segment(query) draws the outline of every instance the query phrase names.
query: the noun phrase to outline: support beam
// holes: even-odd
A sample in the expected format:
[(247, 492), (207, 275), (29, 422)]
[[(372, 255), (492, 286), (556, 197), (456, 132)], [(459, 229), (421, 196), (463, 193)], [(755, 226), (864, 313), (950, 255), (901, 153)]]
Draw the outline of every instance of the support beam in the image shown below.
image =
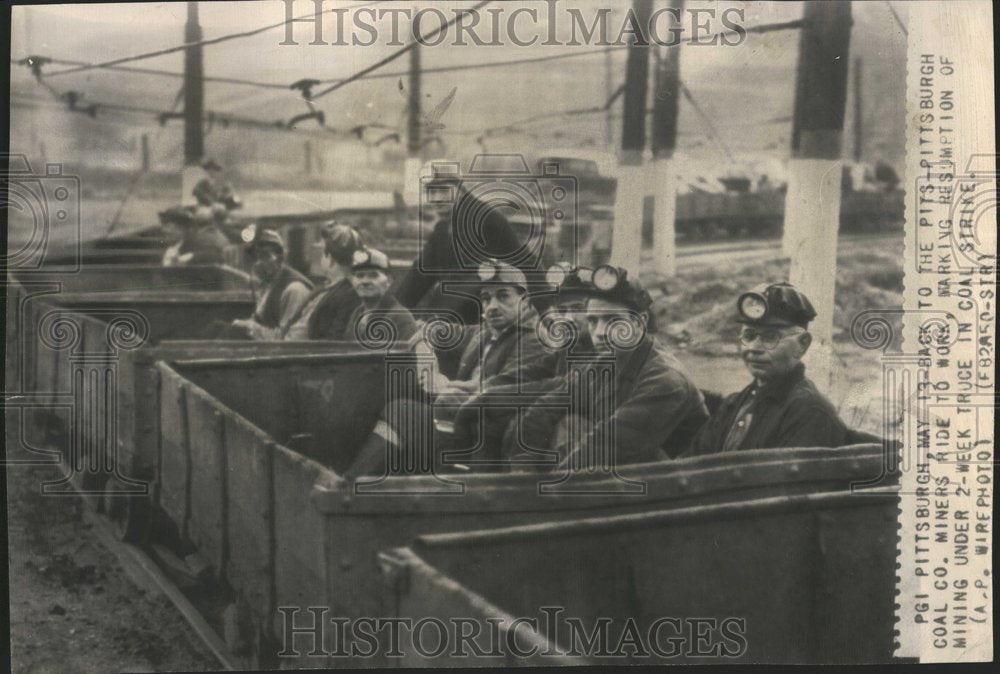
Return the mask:
[[(604, 56), (605, 100), (610, 100), (615, 91), (613, 71), (613, 58), (611, 50), (606, 50)], [(614, 143), (613, 106), (609, 106), (605, 112), (605, 144), (610, 149)]]
[[(675, 149), (679, 110), (680, 58), (682, 50), (678, 47), (666, 47), (657, 63), (656, 78), (656, 91), (653, 108), (653, 141), (652, 145), (654, 164), (651, 174), (654, 203), (653, 236), (654, 270), (670, 278), (676, 274), (676, 233), (675, 228), (676, 206), (676, 185), (673, 155)], [(667, 12), (668, 33), (679, 27), (684, 8), (684, 0), (670, 0)]]
[(417, 205), (419, 201), (419, 173), (422, 166), (421, 157), (421, 104), (421, 48), (419, 44), (409, 51), (409, 58), (407, 136), (407, 157), (404, 161), (403, 192), (404, 201), (412, 205)]
[[(621, 152), (619, 159), (618, 181), (615, 201), (610, 264), (630, 268), (637, 274), (642, 247), (643, 200), (646, 192), (645, 177), (642, 165), (646, 139), (645, 119), (648, 82), (650, 46), (642, 36), (631, 35), (627, 58)], [(648, 27), (653, 5), (652, 0), (633, 0), (633, 10), (639, 26)]]
[(141, 166), (143, 172), (149, 172), (151, 162), (150, 153), (149, 138), (148, 134), (143, 133), (141, 136)]
[[(204, 154), (203, 117), (204, 108), (203, 91), (203, 71), (202, 46), (191, 46), (185, 50), (184, 71), (184, 168), (182, 176), (182, 204), (189, 204), (195, 201), (192, 191), (202, 174), (200, 167)], [(202, 37), (197, 2), (189, 1), (187, 5), (187, 22), (185, 26), (184, 37), (186, 44), (201, 42)]]
[(789, 177), (785, 209), (785, 220), (797, 223), (796, 236), (789, 238), (791, 259), (789, 282), (805, 294), (811, 301), (817, 312), (817, 316), (809, 327), (814, 339), (805, 359), (808, 374), (823, 392), (828, 391), (832, 369), (832, 336), (839, 222), (841, 198), (842, 159), (812, 159), (792, 158), (789, 163)]
[(409, 51), (410, 56), (408, 86), (407, 150), (410, 157), (419, 156), (421, 148), (421, 47), (418, 45)]
[(793, 119), (792, 158), (789, 163), (789, 181), (786, 199), (783, 250), (791, 259), (789, 281), (809, 297), (818, 314), (810, 327), (813, 337), (813, 345), (805, 359), (808, 371), (821, 390), (828, 391), (831, 380), (832, 336), (836, 274), (837, 242), (840, 215), (842, 168), (841, 148), (845, 114), (851, 21), (851, 4), (846, 2), (804, 2), (804, 25), (801, 33)]
[(856, 57), (854, 63), (853, 92), (854, 125), (853, 132), (853, 161), (859, 164), (862, 160), (864, 131), (863, 118), (862, 95), (863, 74), (861, 57)]

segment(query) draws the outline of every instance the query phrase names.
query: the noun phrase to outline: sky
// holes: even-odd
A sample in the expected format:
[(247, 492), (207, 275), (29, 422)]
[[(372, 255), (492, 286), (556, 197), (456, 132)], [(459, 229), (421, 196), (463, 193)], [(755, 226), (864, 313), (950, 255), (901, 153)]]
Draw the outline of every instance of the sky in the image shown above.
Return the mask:
[[(740, 157), (787, 157), (798, 33), (791, 30), (750, 36), (738, 47), (682, 47), (681, 76), (703, 113), (682, 101), (678, 136), (679, 154), (697, 160), (724, 160), (730, 154)], [(509, 125), (530, 116), (601, 105), (624, 78), (625, 52), (619, 49), (608, 57), (598, 54), (522, 66), (426, 74), (423, 80), (425, 109), (431, 108), (456, 89), (454, 100), (441, 119), (449, 152), (471, 145), (483, 129)], [(15, 6), (12, 24), (12, 58), (38, 54), (93, 63), (181, 44), (186, 12), (185, 3), (144, 3), (140, 4)], [(285, 85), (302, 78), (331, 79), (347, 77), (392, 52), (388, 20), (379, 23), (381, 41), (371, 46), (310, 45), (312, 27), (300, 24), (293, 29), (298, 45), (281, 45), (286, 29), (278, 28), (250, 37), (204, 47), (205, 73), (210, 76), (243, 78)], [(884, 3), (855, 3), (851, 51), (864, 60), (866, 159), (901, 163), (903, 151), (905, 39)], [(13, 126), (46, 111), (46, 127), (33, 135), (99, 148), (105, 137), (107, 153), (135, 153), (132, 130), (157, 130), (155, 118), (101, 113), (98, 121), (69, 113), (20, 66), (12, 65)], [(346, 130), (363, 123), (391, 127), (364, 131), (369, 145), (402, 127), (407, 103), (396, 76), (355, 82), (318, 101), (330, 127)], [(487, 137), (484, 147), (491, 151), (518, 151), (546, 146), (574, 147), (613, 153), (622, 121), (613, 117), (611, 144), (607, 143), (604, 114), (553, 117), (516, 125), (521, 132)], [(182, 80), (104, 70), (48, 78), (57, 91), (79, 91), (85, 102), (111, 102), (163, 109), (172, 108)], [(268, 121), (285, 120), (308, 110), (296, 91), (207, 82), (206, 109)], [(285, 2), (199, 2), (200, 21), (205, 39), (283, 21)], [(442, 46), (421, 48), (424, 68), (542, 56), (595, 47), (518, 46), (511, 44), (498, 47)], [(742, 9), (746, 26), (793, 20), (801, 16), (801, 3), (689, 2), (687, 8)], [(605, 0), (559, 0), (558, 8), (574, 7), (590, 18), (601, 7), (612, 7), (611, 26), (619, 25), (627, 4)], [(181, 72), (184, 57), (178, 52), (129, 65)], [(538, 0), (492, 4), (509, 13), (521, 6), (539, 12), (537, 33), (546, 31), (546, 4)], [(448, 8), (473, 6), (470, 1), (378, 4), (380, 8), (427, 7)], [(211, 142), (229, 145), (250, 142), (246, 133), (219, 131)], [(409, 64), (405, 55), (379, 72), (404, 72)], [(313, 12), (310, 0), (293, 0), (294, 15)], [(324, 23), (324, 38), (332, 41), (337, 29), (332, 15)], [(373, 4), (324, 0), (324, 9)], [(275, 144), (301, 145), (288, 134), (275, 134)], [(569, 21), (560, 19), (558, 29), (564, 37)], [(905, 2), (893, 3), (905, 19)], [(65, 67), (48, 65), (47, 73)]]

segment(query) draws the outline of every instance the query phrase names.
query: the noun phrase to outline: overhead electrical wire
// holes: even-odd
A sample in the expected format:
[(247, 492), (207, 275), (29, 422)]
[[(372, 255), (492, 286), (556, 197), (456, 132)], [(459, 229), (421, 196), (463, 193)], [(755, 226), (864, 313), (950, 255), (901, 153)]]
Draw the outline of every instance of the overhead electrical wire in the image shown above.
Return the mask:
[(732, 163), (736, 163), (736, 159), (716, 127), (709, 115), (705, 112), (694, 98), (690, 91), (684, 83), (680, 82), (679, 87), (682, 94), (703, 121), (727, 157)]
[(890, 1), (891, 0), (885, 0), (885, 4), (889, 10), (900, 29), (903, 32), (904, 36), (908, 36), (908, 31), (906, 26), (898, 14)]
[[(146, 68), (126, 67), (120, 64), (168, 54), (195, 46), (216, 44), (228, 40), (252, 36), (290, 23), (318, 16), (322, 10), (255, 29), (99, 63), (89, 63), (42, 57), (34, 57), (10, 62), (31, 66), (38, 81), (59, 99), (65, 100), (67, 94), (60, 93), (43, 80), (48, 77), (100, 69), (183, 78), (183, 73)], [(423, 42), (431, 40), (456, 22), (464, 13), (456, 12), (455, 18), (349, 77), (329, 81), (334, 83), (311, 97), (313, 101), (358, 80), (401, 77), (409, 72), (375, 72)], [(205, 114), (210, 120), (225, 126), (232, 124), (328, 137), (330, 133), (354, 136), (363, 142), (363, 130), (369, 128), (391, 128), (378, 122), (357, 125), (348, 130), (338, 130), (324, 126), (322, 132), (287, 128), (280, 122), (270, 122), (209, 111)], [(446, 72), (523, 65), (605, 53), (625, 47), (616, 45), (599, 49), (482, 63), (441, 66), (421, 69), (422, 73)], [(445, 134), (490, 136), (496, 132), (516, 132), (516, 126), (558, 117), (592, 114), (606, 111), (621, 93), (621, 89), (603, 106), (580, 108), (541, 114), (478, 131), (446, 131)], [(162, 124), (165, 115), (175, 115), (172, 111), (109, 103), (92, 103), (86, 108), (77, 108), (71, 101), (70, 111), (89, 112), (93, 117), (99, 109), (159, 115)], [(289, 89), (286, 85), (235, 78), (203, 77), (203, 80), (270, 89)], [(803, 24), (802, 19), (742, 28), (746, 33), (761, 33), (800, 28)], [(714, 125), (684, 87), (684, 94), (726, 151), (731, 156)], [(42, 74), (40, 65), (31, 61), (39, 58), (49, 63), (76, 64), (73, 68)], [(699, 38), (703, 40), (733, 34), (734, 29)], [(483, 0), (464, 12), (476, 11), (492, 0)], [(348, 8), (352, 9), (379, 4), (375, 1), (359, 3)], [(696, 40), (691, 37), (671, 46), (680, 46)], [(70, 96), (83, 98), (76, 92), (69, 92)]]
[[(148, 59), (181, 51), (198, 46), (208, 46), (235, 39), (250, 37), (294, 22), (307, 20), (311, 17), (315, 18), (324, 13), (335, 11), (321, 9), (310, 14), (304, 15), (254, 29), (201, 40), (153, 51), (96, 63), (87, 64), (66, 69), (47, 74), (48, 77), (52, 77), (81, 72), (89, 70), (107, 68), (125, 63)], [(386, 0), (371, 0), (368, 2), (364, 2), (347, 7), (347, 9), (357, 9), (378, 4)]]
[[(363, 78), (368, 74), (395, 60), (424, 42), (435, 37), (459, 20), (463, 14), (456, 11), (455, 17), (429, 33), (420, 35), (418, 38), (373, 64), (313, 95), (312, 100), (325, 96), (353, 82)], [(491, 0), (483, 0), (464, 11), (473, 12), (492, 2)]]
[[(316, 12), (259, 28), (182, 45), (163, 50), (141, 54), (96, 64), (44, 57), (50, 63), (75, 64), (79, 67), (44, 74), (43, 78), (89, 70), (96, 68), (182, 78), (185, 74), (162, 70), (119, 66), (120, 63), (148, 58), (184, 49), (190, 46), (213, 44), (226, 40), (250, 36), (296, 21), (318, 16), (321, 12)], [(398, 58), (422, 42), (430, 40), (459, 20), (461, 13), (456, 13), (455, 18), (376, 63), (349, 77), (333, 80), (319, 80), (319, 83), (333, 82), (331, 86), (312, 96), (312, 101), (352, 82), (362, 79), (394, 78), (407, 75), (409, 71), (374, 73), (377, 69)], [(601, 54), (626, 47), (617, 45), (598, 49), (482, 63), (432, 67), (422, 69), (421, 73), (453, 72), (467, 70), (514, 66)], [(277, 90), (288, 90), (288, 85), (234, 78), (203, 76), (203, 80)], [(803, 25), (801, 19), (742, 28), (747, 33), (762, 33), (799, 28)], [(698, 39), (702, 41), (736, 33), (733, 29)], [(679, 46), (694, 42), (695, 38), (691, 37), (669, 46)], [(378, 2), (366, 2), (348, 7), (352, 9), (378, 4)], [(485, 0), (465, 11), (474, 11), (489, 3)], [(31, 65), (30, 58), (12, 62)], [(370, 127), (375, 125), (366, 124), (361, 126)]]
[[(142, 175), (147, 173), (147, 167), (144, 167), (139, 170), (134, 172), (127, 187), (125, 194), (118, 206), (105, 233), (105, 237), (109, 235), (117, 228), (121, 217), (127, 204), (132, 197)], [(172, 105), (171, 112), (175, 112), (183, 97), (184, 89), (183, 86), (177, 91)], [(165, 124), (157, 132), (153, 140), (154, 145), (157, 143), (165, 128)]]
[[(202, 76), (202, 81), (228, 84), (249, 86), (261, 88), (287, 90), (289, 85), (277, 83), (264, 82), (238, 78), (211, 76)], [(166, 70), (131, 66), (111, 65), (102, 67), (102, 69), (135, 74), (161, 76), (181, 79), (185, 78), (185, 73)], [(59, 65), (93, 65), (84, 61), (50, 58), (51, 63)], [(60, 73), (46, 73), (45, 77), (51, 77)], [(12, 64), (20, 62), (12, 59)]]

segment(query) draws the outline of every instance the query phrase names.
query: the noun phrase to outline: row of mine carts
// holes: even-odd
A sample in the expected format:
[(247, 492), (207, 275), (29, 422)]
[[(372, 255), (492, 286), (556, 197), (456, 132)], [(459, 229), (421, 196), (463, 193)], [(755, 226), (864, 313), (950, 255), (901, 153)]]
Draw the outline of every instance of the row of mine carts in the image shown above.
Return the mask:
[[(872, 662), (892, 659), (897, 497), (880, 443), (833, 449), (761, 450), (589, 472), (561, 482), (559, 476), (514, 472), (466, 473), (455, 483), (430, 475), (394, 475), (359, 488), (313, 458), (321, 450), (348, 459), (370, 431), (385, 400), (388, 354), (331, 342), (263, 343), (209, 340), (208, 319), (229, 320), (252, 313), (247, 274), (227, 266), (161, 268), (153, 262), (163, 242), (138, 235), (87, 248), (81, 264), (11, 272), (8, 277), (7, 401), (9, 455), (61, 463), (67, 479), (45, 489), (76, 488), (89, 496), (123, 539), (202, 559), (222, 605), (214, 608), (229, 648), (244, 667), (493, 665), (649, 662)], [(289, 615), (297, 628), (309, 627), (314, 617), (470, 620), (493, 626), (520, 649), (493, 656), (486, 630), (475, 638), (487, 656), (416, 649), (404, 632), (395, 657), (383, 631), (373, 654), (322, 655), (307, 635), (287, 644)], [(612, 652), (630, 618), (642, 633), (659, 624), (660, 654), (584, 652), (571, 636), (570, 623), (606, 627)], [(746, 648), (732, 652), (666, 648), (698, 619), (744, 621)], [(554, 631), (542, 611), (559, 607)]]

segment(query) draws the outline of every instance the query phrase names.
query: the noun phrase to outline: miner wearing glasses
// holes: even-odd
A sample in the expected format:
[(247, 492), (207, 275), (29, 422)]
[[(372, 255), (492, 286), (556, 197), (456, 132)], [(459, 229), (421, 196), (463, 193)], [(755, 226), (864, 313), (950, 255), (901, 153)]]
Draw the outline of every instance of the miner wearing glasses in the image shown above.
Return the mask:
[[(584, 470), (612, 461), (617, 465), (648, 462), (674, 457), (685, 447), (708, 416), (701, 393), (688, 377), (679, 362), (646, 332), (651, 299), (638, 280), (630, 278), (626, 270), (604, 265), (594, 270), (585, 283), (585, 305), (573, 315), (584, 318), (589, 340), (589, 360), (576, 361), (577, 373), (569, 373), (569, 380), (584, 388), (576, 399), (571, 386), (571, 407), (558, 404), (559, 390), (545, 395), (506, 432), (504, 444), (511, 466), (553, 466), (557, 469)], [(575, 436), (571, 429), (576, 428), (582, 432)]]
[(739, 297), (737, 304), (738, 321), (743, 324), (739, 335), (741, 356), (754, 381), (741, 391), (726, 398), (695, 438), (688, 454), (694, 455), (762, 448), (797, 447), (836, 447), (847, 443), (847, 429), (830, 402), (805, 375), (805, 368), (801, 360), (811, 344), (811, 336), (807, 329), (816, 312), (807, 297), (787, 282), (761, 286)]

